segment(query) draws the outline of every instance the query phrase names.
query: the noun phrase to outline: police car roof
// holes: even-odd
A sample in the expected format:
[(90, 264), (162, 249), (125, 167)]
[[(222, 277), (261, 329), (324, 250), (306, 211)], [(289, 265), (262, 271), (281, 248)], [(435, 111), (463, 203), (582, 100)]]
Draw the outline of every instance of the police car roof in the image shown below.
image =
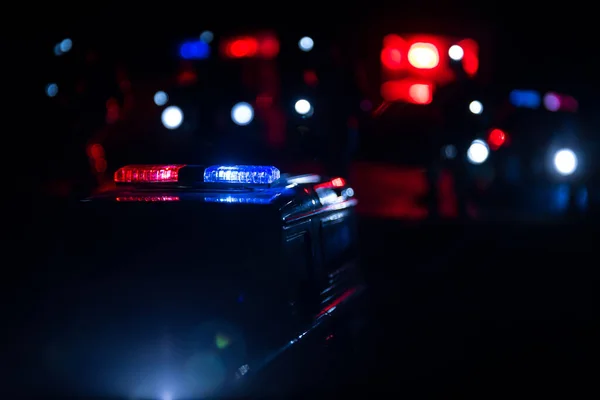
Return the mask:
[(121, 168), (115, 172), (114, 179), (117, 186), (115, 190), (94, 195), (84, 201), (137, 202), (155, 203), (164, 202), (181, 202), (218, 203), (248, 205), (270, 205), (281, 213), (283, 218), (302, 213), (312, 211), (322, 206), (315, 189), (327, 185), (340, 189), (344, 188), (346, 184), (342, 177), (329, 180), (318, 175), (309, 174), (303, 175), (292, 175), (282, 174), (274, 166), (220, 165), (206, 167), (180, 164), (172, 165), (132, 165)]

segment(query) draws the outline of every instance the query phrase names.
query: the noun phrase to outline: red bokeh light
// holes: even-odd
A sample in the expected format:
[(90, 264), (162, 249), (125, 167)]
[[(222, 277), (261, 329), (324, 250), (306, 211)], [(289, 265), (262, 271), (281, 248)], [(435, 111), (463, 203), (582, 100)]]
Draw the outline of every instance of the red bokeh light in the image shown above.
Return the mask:
[(476, 41), (469, 39), (464, 39), (457, 44), (464, 50), (464, 55), (462, 61), (463, 68), (467, 75), (472, 77), (476, 75), (479, 69), (479, 47)]
[(384, 66), (390, 69), (398, 69), (402, 67), (402, 56), (400, 50), (396, 48), (384, 48), (381, 53), (381, 61)]
[(257, 54), (258, 48), (258, 41), (253, 38), (241, 38), (235, 40), (229, 44), (228, 49), (228, 53), (231, 57), (236, 58), (251, 57)]
[(404, 79), (385, 82), (381, 87), (381, 96), (387, 101), (402, 101), (410, 103), (426, 105), (431, 103), (433, 98), (433, 83), (422, 80)]
[(102, 145), (97, 143), (89, 146), (88, 145), (87, 153), (88, 151), (88, 156), (95, 159), (105, 157), (105, 153), (104, 149)]
[(182, 70), (177, 76), (177, 81), (179, 85), (190, 85), (196, 83), (197, 79), (197, 73), (191, 70)]
[(310, 86), (316, 86), (318, 83), (318, 78), (315, 71), (313, 70), (308, 70), (304, 72), (303, 77), (305, 83)]
[(409, 88), (409, 97), (414, 103), (419, 104), (427, 104), (431, 103), (432, 99), (432, 90), (431, 85), (427, 84), (412, 84)]
[(407, 64), (406, 56), (408, 49), (406, 41), (398, 35), (391, 34), (384, 37), (383, 44), (383, 48), (380, 55), (381, 62), (384, 67), (388, 69), (397, 71), (398, 70), (406, 68)]
[(264, 34), (256, 37), (250, 36), (237, 37), (224, 42), (221, 48), (222, 53), (229, 58), (249, 58), (258, 57), (266, 59), (270, 59), (274, 58), (279, 54), (280, 48), (280, 44), (277, 38), (271, 34)]
[(488, 137), (488, 142), (491, 148), (495, 150), (499, 148), (506, 143), (507, 139), (507, 136), (505, 132), (500, 129), (495, 128), (491, 130)]
[(267, 36), (260, 41), (259, 46), (261, 56), (268, 59), (276, 57), (278, 55), (280, 48), (279, 41), (275, 37)]

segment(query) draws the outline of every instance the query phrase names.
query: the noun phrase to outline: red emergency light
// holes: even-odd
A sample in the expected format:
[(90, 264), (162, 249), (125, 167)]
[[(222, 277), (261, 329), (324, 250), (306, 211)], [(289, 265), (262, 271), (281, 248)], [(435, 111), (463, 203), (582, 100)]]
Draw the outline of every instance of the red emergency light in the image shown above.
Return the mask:
[(381, 61), (384, 68), (387, 72), (401, 71), (412, 73), (417, 73), (420, 75), (443, 74), (448, 67), (448, 42), (443, 38), (430, 35), (413, 35), (406, 39), (394, 34), (386, 36), (383, 41), (383, 48), (381, 54)]
[(410, 46), (407, 57), (410, 65), (417, 69), (429, 70), (438, 66), (440, 62), (440, 57), (438, 49), (434, 44), (426, 42), (416, 42)]
[(488, 143), (490, 147), (493, 150), (497, 150), (507, 142), (508, 138), (507, 134), (502, 130), (497, 128), (491, 130), (488, 136)]
[(434, 87), (433, 83), (423, 80), (417, 80), (409, 78), (385, 82), (381, 86), (381, 96), (387, 101), (401, 101), (409, 103), (425, 105), (431, 103), (433, 99), (433, 93)]
[(314, 186), (315, 189), (324, 189), (322, 188), (329, 189), (344, 187), (346, 185), (346, 181), (342, 178), (341, 177), (337, 177), (332, 179), (328, 181)]
[(226, 53), (229, 57), (234, 58), (254, 57), (258, 51), (258, 42), (256, 38), (250, 37), (241, 37), (233, 40), (226, 45)]
[(384, 66), (385, 67), (391, 70), (403, 69), (403, 64), (404, 58), (400, 49), (391, 47), (385, 47), (381, 53), (381, 61)]
[[(456, 71), (452, 67), (453, 63), (459, 61), (467, 76), (471, 77), (475, 76), (479, 68), (478, 49), (477, 43), (470, 39), (457, 40), (446, 36), (426, 35), (412, 35), (405, 38), (395, 34), (391, 34), (384, 37), (382, 50), (380, 56), (383, 82), (381, 86), (381, 93), (386, 101), (400, 101), (418, 104), (429, 104), (432, 100), (433, 91), (436, 86), (447, 84), (456, 79)], [(457, 49), (460, 55), (456, 56)]]
[(133, 165), (123, 167), (117, 170), (114, 175), (114, 181), (117, 183), (174, 183), (179, 181), (179, 171), (186, 165), (182, 164), (178, 164), (176, 165)]
[(381, 54), (381, 62), (386, 69), (394, 71), (405, 70), (408, 66), (408, 51), (409, 45), (403, 38), (397, 35), (388, 35), (384, 38), (383, 47)]
[(238, 59), (245, 58), (261, 58), (270, 59), (275, 57), (278, 55), (280, 48), (279, 41), (274, 35), (266, 34), (267, 35), (251, 36), (241, 36), (223, 41), (221, 45), (221, 51), (224, 56), (228, 58)]
[(458, 42), (457, 44), (463, 51), (463, 56), (461, 61), (463, 69), (468, 76), (473, 77), (476, 75), (479, 69), (479, 47), (476, 41), (469, 39), (465, 39)]

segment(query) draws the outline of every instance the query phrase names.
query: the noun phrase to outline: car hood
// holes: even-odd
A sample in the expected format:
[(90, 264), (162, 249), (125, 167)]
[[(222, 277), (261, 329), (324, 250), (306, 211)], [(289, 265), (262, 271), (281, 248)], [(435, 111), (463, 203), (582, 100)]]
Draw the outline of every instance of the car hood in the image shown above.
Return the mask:
[[(235, 380), (236, 372), (248, 362), (264, 353), (269, 338), (260, 322), (267, 312), (249, 271), (255, 270), (260, 260), (247, 258), (241, 244), (236, 252), (225, 253), (214, 243), (185, 243), (183, 237), (162, 238), (153, 241), (142, 235), (133, 242), (124, 239), (101, 241), (80, 240), (70, 244), (46, 259), (44, 266), (32, 272), (31, 284), (15, 301), (19, 303), (19, 314), (14, 327), (19, 336), (19, 346), (11, 349), (15, 387), (19, 390), (134, 398), (188, 398), (213, 394)], [(189, 247), (195, 251), (172, 251)]]

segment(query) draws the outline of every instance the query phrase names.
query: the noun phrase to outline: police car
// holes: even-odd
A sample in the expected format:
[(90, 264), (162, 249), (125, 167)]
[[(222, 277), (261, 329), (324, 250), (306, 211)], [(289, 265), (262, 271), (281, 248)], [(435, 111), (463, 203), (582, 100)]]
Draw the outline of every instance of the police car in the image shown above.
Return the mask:
[(273, 166), (132, 165), (121, 168), (113, 174), (117, 189), (92, 196), (78, 203), (76, 221), (64, 228), (69, 232), (52, 264), (62, 263), (48, 278), (52, 290), (45, 294), (48, 340), (56, 356), (40, 366), (53, 383), (87, 395), (111, 395), (132, 398), (176, 399), (235, 392), (246, 387), (249, 379), (313, 333), (363, 290), (357, 263), (356, 197), (343, 178), (328, 179), (315, 175), (286, 175)]
[(510, 105), (504, 104), (499, 109), (495, 124), (471, 143), (467, 153), (467, 159), (471, 165), (470, 172), (485, 186), (490, 188), (488, 198), (492, 200), (501, 198), (502, 202), (527, 209), (552, 213), (564, 211), (573, 207), (584, 208), (588, 205), (586, 184), (594, 168), (593, 163), (594, 141), (586, 137), (587, 133), (581, 116), (576, 113), (576, 102), (572, 97), (549, 92), (542, 98), (541, 93), (531, 90), (513, 90), (509, 95)]

